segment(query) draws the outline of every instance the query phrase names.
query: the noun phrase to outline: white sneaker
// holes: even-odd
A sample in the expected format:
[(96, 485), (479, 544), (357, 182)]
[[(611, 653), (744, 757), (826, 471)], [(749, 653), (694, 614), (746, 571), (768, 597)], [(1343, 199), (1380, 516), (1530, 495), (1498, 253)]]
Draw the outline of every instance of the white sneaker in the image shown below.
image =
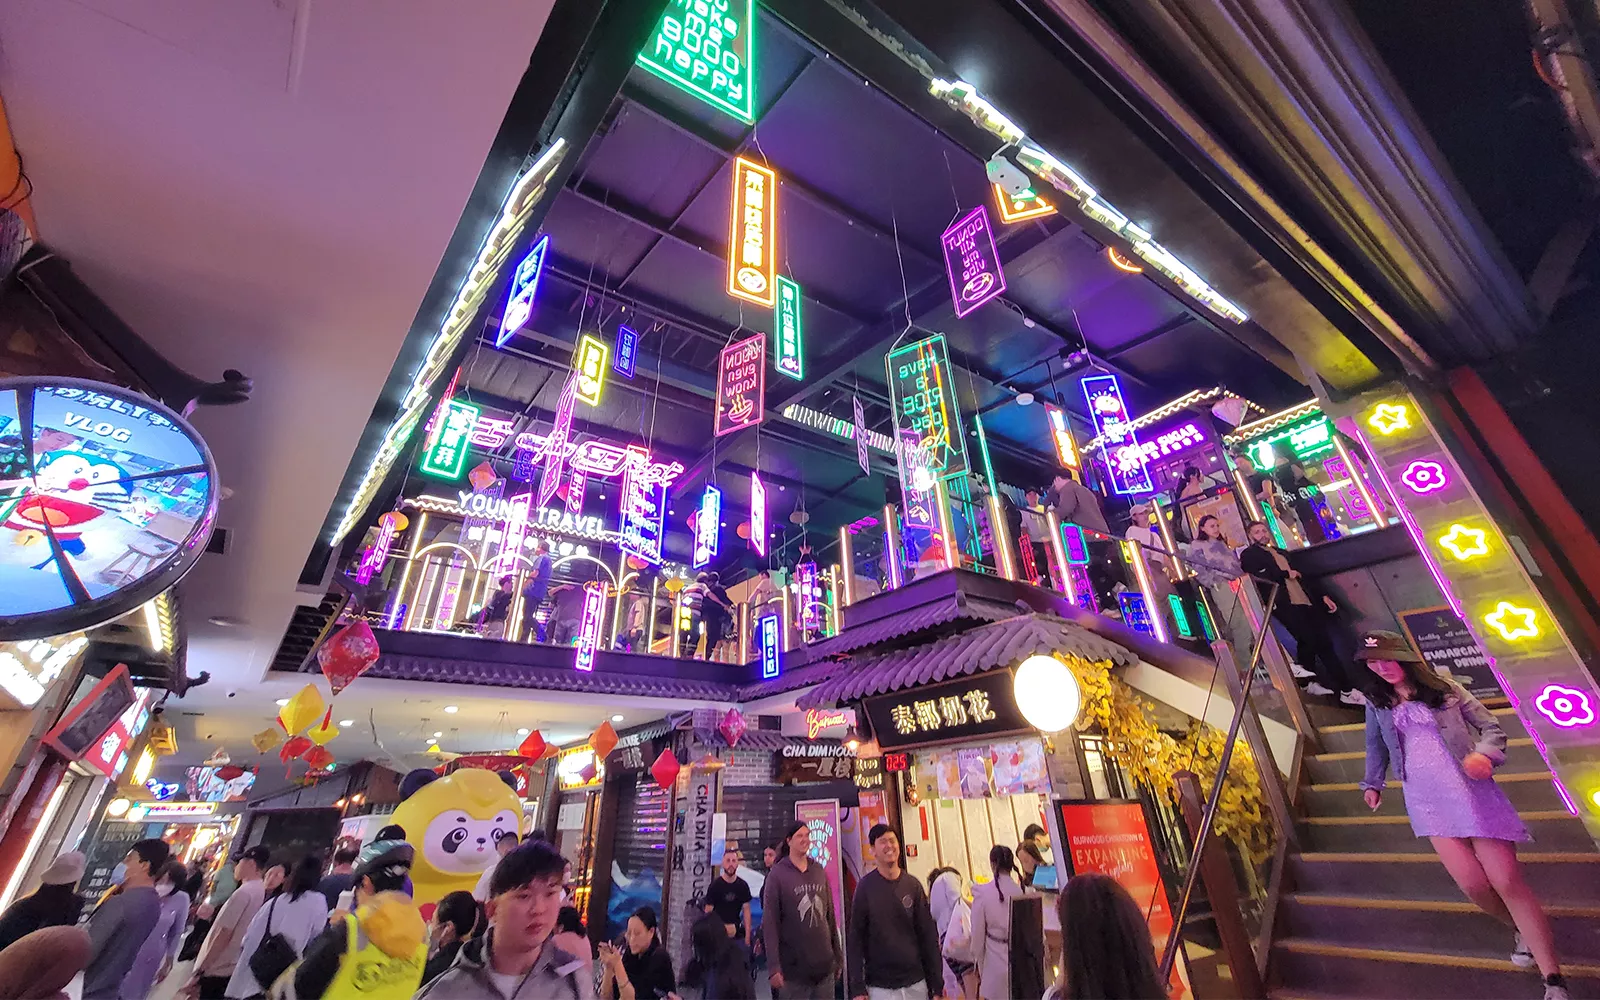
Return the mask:
[(1525, 943), (1521, 933), (1517, 932), (1514, 937), (1514, 946), (1510, 958), (1511, 963), (1518, 968), (1529, 968), (1535, 965), (1535, 957)]
[(1332, 696), (1336, 692), (1316, 681), (1312, 681), (1305, 686), (1305, 692), (1309, 694), (1321, 696)]
[(1293, 677), (1297, 679), (1305, 679), (1315, 677), (1314, 672), (1294, 662), (1290, 662), (1289, 666)]
[(1544, 1000), (1570, 1000), (1570, 996), (1568, 991), (1564, 986), (1547, 984), (1543, 996)]
[(1366, 706), (1368, 702), (1364, 695), (1358, 690), (1352, 689), (1341, 693), (1339, 698), (1342, 703), (1355, 706)]

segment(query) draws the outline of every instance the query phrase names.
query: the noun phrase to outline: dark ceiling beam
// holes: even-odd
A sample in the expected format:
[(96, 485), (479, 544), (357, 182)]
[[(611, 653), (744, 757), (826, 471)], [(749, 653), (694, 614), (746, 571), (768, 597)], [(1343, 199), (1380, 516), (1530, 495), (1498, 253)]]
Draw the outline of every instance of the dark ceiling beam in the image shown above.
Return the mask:
[(721, 349), (727, 342), (730, 328), (723, 323), (697, 314), (687, 312), (646, 293), (613, 291), (608, 274), (597, 269), (593, 274), (587, 273), (581, 264), (552, 252), (550, 262), (546, 266), (546, 272), (583, 293), (596, 295), (626, 305), (638, 313), (678, 328)]
[(1186, 312), (1173, 317), (1152, 329), (1118, 345), (1114, 348), (1104, 352), (1091, 351), (1091, 355), (1100, 360), (1109, 361), (1146, 345), (1195, 321), (1195, 315)]

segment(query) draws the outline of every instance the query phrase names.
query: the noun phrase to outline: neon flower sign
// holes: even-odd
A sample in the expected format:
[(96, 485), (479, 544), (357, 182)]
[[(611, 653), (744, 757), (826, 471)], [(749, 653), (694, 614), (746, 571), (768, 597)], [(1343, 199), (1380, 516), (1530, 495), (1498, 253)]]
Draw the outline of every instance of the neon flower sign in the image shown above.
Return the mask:
[(1401, 475), (1401, 481), (1415, 493), (1425, 494), (1444, 489), (1450, 482), (1442, 466), (1436, 462), (1418, 460), (1410, 463)]
[(593, 335), (585, 334), (580, 337), (574, 352), (572, 365), (578, 381), (578, 399), (590, 406), (599, 406), (605, 381), (605, 373), (609, 363), (610, 347)]
[(997, 246), (985, 206), (979, 205), (945, 231), (941, 237), (956, 316), (962, 318), (993, 298), (1004, 292), (1007, 287)]
[(530, 251), (518, 265), (512, 280), (507, 303), (503, 311), (494, 347), (502, 348), (530, 317), (551, 237), (547, 234), (538, 240)]
[(1119, 381), (1115, 375), (1108, 374), (1083, 377), (1081, 384), (1088, 408), (1105, 451), (1109, 476), (1113, 488), (1118, 494), (1127, 495), (1150, 492), (1153, 488), (1146, 463), (1146, 458), (1129, 418)]
[(721, 492), (716, 486), (707, 485), (697, 514), (695, 526), (695, 539), (692, 564), (695, 569), (699, 569), (707, 565), (717, 555), (720, 530), (721, 504)]
[(750, 487), (750, 532), (749, 545), (760, 556), (766, 556), (767, 530), (767, 502), (766, 491), (758, 473), (752, 471)]
[(593, 670), (595, 655), (599, 645), (602, 630), (605, 589), (603, 584), (591, 581), (584, 585), (584, 599), (578, 633), (574, 662), (575, 669), (588, 672)]
[(775, 201), (778, 186), (774, 171), (741, 157), (735, 157), (732, 179), (731, 210), (727, 290), (729, 294), (770, 308), (776, 305), (776, 224)]
[(1569, 729), (1593, 724), (1596, 718), (1595, 711), (1587, 692), (1553, 683), (1547, 685), (1535, 700), (1535, 707), (1556, 726)]

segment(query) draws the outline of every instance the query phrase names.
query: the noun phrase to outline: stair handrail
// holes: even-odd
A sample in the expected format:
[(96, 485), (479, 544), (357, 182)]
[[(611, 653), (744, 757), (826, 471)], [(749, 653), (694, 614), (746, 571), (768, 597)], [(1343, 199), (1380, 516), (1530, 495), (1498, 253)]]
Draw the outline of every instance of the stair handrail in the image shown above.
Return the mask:
[[(1265, 627), (1258, 630), (1247, 667), (1237, 686), (1239, 693), (1235, 700), (1234, 711), (1218, 764), (1218, 769), (1208, 796), (1198, 832), (1191, 850), (1191, 858), (1178, 906), (1173, 916), (1173, 932), (1169, 938), (1160, 964), (1160, 982), (1169, 981), (1183, 934), (1182, 928), (1202, 866), (1196, 862), (1211, 834), (1236, 741), (1250, 707), (1249, 695), (1259, 657), (1270, 630)], [(1281, 587), (1274, 581), (1267, 597), (1264, 623), (1274, 607)]]

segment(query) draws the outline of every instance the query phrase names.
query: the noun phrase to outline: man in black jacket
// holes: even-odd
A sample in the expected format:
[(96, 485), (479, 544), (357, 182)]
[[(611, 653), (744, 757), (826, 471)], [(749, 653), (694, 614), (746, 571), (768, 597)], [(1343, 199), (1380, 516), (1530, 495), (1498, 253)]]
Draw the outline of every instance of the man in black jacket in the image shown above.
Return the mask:
[(854, 895), (846, 954), (848, 965), (848, 995), (856, 1000), (920, 1000), (942, 997), (943, 976), (936, 926), (920, 881), (901, 870), (899, 837), (892, 828), (881, 822), (870, 829), (868, 836), (875, 867), (861, 878)]
[(1263, 521), (1252, 521), (1246, 531), (1252, 544), (1239, 553), (1240, 565), (1244, 572), (1255, 578), (1263, 603), (1267, 600), (1272, 582), (1280, 587), (1272, 613), (1289, 631), (1297, 646), (1297, 660), (1315, 673), (1316, 679), (1305, 686), (1307, 693), (1326, 696), (1337, 694), (1345, 704), (1362, 705), (1364, 700), (1349, 679), (1344, 665), (1339, 659), (1329, 635), (1328, 617), (1338, 612), (1338, 605), (1326, 595), (1321, 596), (1322, 607), (1318, 607), (1299, 571), (1292, 568), (1284, 554), (1274, 546), (1269, 527)]

